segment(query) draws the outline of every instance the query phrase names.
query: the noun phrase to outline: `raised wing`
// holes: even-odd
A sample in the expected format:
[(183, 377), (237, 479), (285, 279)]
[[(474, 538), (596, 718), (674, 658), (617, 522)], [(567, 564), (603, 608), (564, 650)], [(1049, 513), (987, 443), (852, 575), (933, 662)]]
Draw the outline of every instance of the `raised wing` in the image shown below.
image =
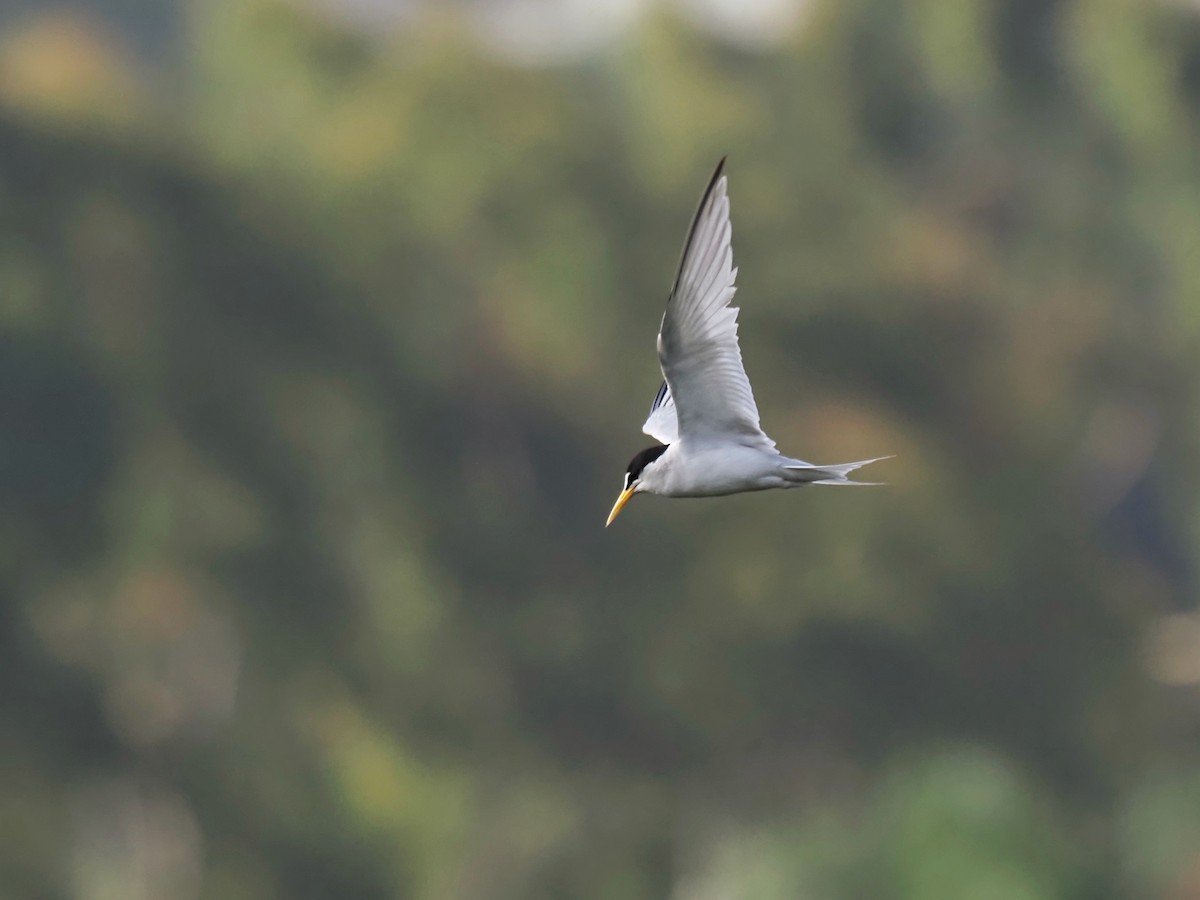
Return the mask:
[(722, 440), (774, 447), (774, 443), (761, 430), (758, 411), (743, 364), (737, 338), (737, 308), (730, 305), (734, 296), (737, 270), (733, 267), (725, 159), (721, 159), (694, 217), (659, 333), (657, 346), (661, 367), (676, 409), (678, 437)]
[(643, 427), (643, 432), (666, 444), (674, 443), (678, 438), (678, 422), (674, 402), (667, 382), (664, 380), (657, 393), (649, 415)]

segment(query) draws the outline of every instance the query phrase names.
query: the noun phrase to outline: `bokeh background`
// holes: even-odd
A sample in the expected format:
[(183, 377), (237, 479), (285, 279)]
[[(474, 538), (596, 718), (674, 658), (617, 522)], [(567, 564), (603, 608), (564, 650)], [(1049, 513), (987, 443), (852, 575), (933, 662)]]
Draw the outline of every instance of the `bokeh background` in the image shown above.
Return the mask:
[[(455, 3), (426, 0), (9, 0), (0, 9), (0, 888), (4, 900), (221, 900), (339, 898), (441, 900), (1047, 900), (1051, 898), (1200, 898), (1200, 617), (1196, 614), (1200, 445), (1200, 5), (1182, 0), (499, 0)], [(767, 428), (786, 451), (821, 463), (898, 453), (872, 470), (892, 488), (769, 493), (703, 501), (636, 500), (609, 531), (602, 527), (659, 380), (653, 340), (690, 214), (717, 158), (728, 153), (746, 360)]]

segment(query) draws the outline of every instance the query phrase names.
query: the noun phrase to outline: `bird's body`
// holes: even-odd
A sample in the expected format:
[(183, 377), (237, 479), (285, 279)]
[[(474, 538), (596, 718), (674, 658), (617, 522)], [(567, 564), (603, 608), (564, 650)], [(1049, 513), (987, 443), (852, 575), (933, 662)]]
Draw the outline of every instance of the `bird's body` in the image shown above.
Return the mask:
[(846, 478), (854, 469), (886, 457), (850, 463), (818, 466), (782, 455), (760, 427), (757, 407), (743, 365), (737, 339), (736, 308), (729, 305), (736, 291), (724, 160), (720, 161), (693, 220), (658, 338), (658, 353), (664, 378), (643, 430), (663, 443), (637, 453), (627, 469), (624, 487), (605, 524), (610, 524), (633, 494), (647, 492), (672, 497), (703, 497), (814, 484), (865, 484)]
[(717, 441), (695, 441), (681, 440), (669, 445), (660, 460), (644, 469), (640, 483), (644, 491), (672, 497), (693, 497), (716, 496), (783, 486), (778, 464), (782, 457), (760, 448)]
[[(780, 488), (797, 487), (812, 483), (835, 483), (858, 484), (844, 480), (843, 465), (817, 467), (803, 461), (786, 457), (774, 450), (719, 441), (689, 441), (685, 439), (668, 445), (662, 456), (643, 470), (639, 492), (648, 492), (670, 497), (710, 497)], [(848, 464), (856, 467), (876, 460)]]

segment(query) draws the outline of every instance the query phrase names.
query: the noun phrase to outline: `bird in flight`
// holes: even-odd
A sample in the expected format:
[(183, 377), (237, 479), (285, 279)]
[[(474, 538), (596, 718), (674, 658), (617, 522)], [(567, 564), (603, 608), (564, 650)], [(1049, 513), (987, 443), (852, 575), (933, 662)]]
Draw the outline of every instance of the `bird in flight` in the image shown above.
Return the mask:
[(723, 158), (714, 172), (693, 219), (657, 339), (657, 351), (664, 379), (642, 430), (662, 443), (638, 452), (628, 465), (623, 487), (607, 519), (606, 528), (636, 493), (650, 493), (673, 497), (703, 497), (814, 484), (863, 485), (846, 477), (854, 470), (887, 457), (830, 465), (816, 465), (782, 455), (760, 426), (758, 409), (743, 365), (737, 337), (737, 308), (730, 305), (734, 296), (737, 269), (733, 267), (727, 184)]

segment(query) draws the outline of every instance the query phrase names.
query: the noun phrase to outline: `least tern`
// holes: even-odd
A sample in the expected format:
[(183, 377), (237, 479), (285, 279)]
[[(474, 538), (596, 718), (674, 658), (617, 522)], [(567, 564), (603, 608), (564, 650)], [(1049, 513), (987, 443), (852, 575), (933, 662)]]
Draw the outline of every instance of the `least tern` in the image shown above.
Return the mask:
[(642, 430), (662, 443), (635, 454), (628, 467), (623, 487), (606, 521), (606, 528), (635, 494), (650, 493), (673, 497), (703, 497), (815, 484), (860, 485), (872, 483), (848, 480), (848, 474), (859, 468), (887, 457), (830, 465), (816, 465), (782, 455), (760, 426), (759, 414), (743, 364), (737, 336), (737, 308), (730, 305), (734, 296), (737, 269), (733, 267), (727, 184), (723, 158), (714, 172), (693, 219), (656, 342), (663, 380)]

